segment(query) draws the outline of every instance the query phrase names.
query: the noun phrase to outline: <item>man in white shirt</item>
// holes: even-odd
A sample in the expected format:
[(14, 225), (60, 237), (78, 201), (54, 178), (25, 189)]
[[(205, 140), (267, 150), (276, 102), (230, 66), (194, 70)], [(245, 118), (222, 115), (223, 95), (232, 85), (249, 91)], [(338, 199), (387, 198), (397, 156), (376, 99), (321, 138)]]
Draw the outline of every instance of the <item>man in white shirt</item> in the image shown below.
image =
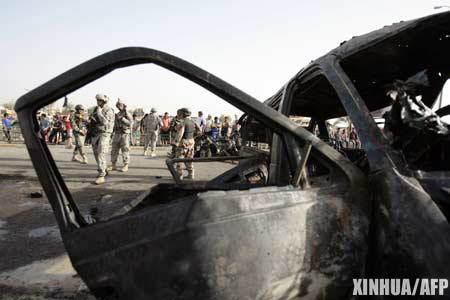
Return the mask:
[(205, 119), (204, 119), (202, 111), (199, 111), (198, 114), (198, 118), (196, 119), (196, 123), (201, 130), (202, 134), (204, 131), (205, 123)]
[(209, 114), (206, 120), (205, 119), (205, 123), (204, 130), (203, 130), (206, 135), (211, 136), (211, 129), (213, 125), (213, 119), (211, 115)]

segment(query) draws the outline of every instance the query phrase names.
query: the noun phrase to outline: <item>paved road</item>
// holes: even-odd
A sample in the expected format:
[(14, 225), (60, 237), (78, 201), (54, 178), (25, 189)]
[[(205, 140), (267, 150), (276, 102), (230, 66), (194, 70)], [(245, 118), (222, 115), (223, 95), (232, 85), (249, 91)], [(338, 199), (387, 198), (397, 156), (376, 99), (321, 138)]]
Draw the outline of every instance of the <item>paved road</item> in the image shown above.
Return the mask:
[[(43, 191), (38, 181), (24, 144), (7, 145), (0, 142), (0, 258), (0, 299), (84, 299), (91, 297), (80, 279), (76, 275), (65, 252), (53, 214), (44, 193), (41, 198), (32, 198), (31, 193)], [(66, 183), (82, 213), (87, 216), (93, 206), (99, 210), (99, 217), (106, 218), (144, 191), (161, 182), (173, 182), (165, 163), (167, 149), (159, 147), (156, 158), (143, 158), (141, 147), (133, 148), (131, 152), (131, 167), (129, 173), (113, 172), (107, 179), (107, 183), (101, 186), (91, 184), (96, 175), (96, 168), (90, 148), (88, 153), (89, 165), (83, 165), (71, 161), (71, 151), (61, 146), (50, 146), (51, 152)], [(227, 163), (198, 163), (196, 177), (200, 179), (211, 178), (232, 167)]]

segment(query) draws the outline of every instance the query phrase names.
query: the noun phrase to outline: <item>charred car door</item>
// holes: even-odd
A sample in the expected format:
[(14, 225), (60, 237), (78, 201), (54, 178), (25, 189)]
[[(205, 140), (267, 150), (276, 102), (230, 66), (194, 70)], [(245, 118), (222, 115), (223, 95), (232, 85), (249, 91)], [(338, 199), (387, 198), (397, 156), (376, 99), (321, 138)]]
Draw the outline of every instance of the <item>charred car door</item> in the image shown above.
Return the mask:
[[(368, 244), (368, 233), (370, 206), (364, 174), (339, 153), (306, 130), (296, 125), (285, 116), (211, 74), (172, 55), (146, 48), (121, 48), (96, 57), (62, 74), (21, 97), (16, 106), (26, 144), (34, 166), (54, 212), (67, 251), (74, 267), (93, 293), (101, 299), (285, 299), (301, 295), (323, 299), (334, 299), (348, 296), (352, 289), (352, 278), (363, 278)], [(160, 184), (140, 196), (112, 218), (95, 224), (88, 224), (77, 207), (40, 133), (35, 114), (38, 109), (99, 78), (116, 69), (143, 63), (153, 63), (172, 71), (205, 88), (246, 113), (253, 120), (279, 137), (277, 144), (278, 154), (267, 157), (260, 153), (244, 156), (237, 170), (203, 183), (186, 183), (177, 181), (172, 184)], [(269, 180), (255, 184), (238, 180), (241, 170), (262, 164), (269, 168)], [(311, 162), (322, 167), (323, 172), (308, 175), (308, 167)], [(290, 91), (287, 87), (283, 95), (288, 98)]]

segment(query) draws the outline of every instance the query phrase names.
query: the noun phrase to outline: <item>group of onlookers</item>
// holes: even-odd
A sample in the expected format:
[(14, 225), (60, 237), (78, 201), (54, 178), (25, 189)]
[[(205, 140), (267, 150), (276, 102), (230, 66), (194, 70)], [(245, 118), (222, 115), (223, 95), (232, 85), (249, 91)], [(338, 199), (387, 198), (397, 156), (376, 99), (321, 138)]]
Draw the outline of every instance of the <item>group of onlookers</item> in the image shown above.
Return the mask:
[(49, 118), (44, 112), (38, 117), (38, 121), (44, 138), (46, 142), (53, 144), (60, 144), (64, 142), (66, 143), (67, 148), (73, 148), (72, 137), (72, 128), (70, 120), (72, 112), (68, 113), (70, 114), (65, 115), (61, 115), (57, 114)]
[[(133, 114), (130, 139), (130, 144), (134, 146), (141, 145), (145, 145), (145, 138), (147, 135), (147, 141), (154, 140), (145, 132), (152, 132), (151, 128), (157, 134), (156, 141), (163, 145), (169, 145), (172, 138), (170, 131), (172, 118), (167, 111), (156, 119), (150, 114), (146, 114), (140, 120), (137, 114)], [(65, 115), (59, 113), (49, 117), (46, 113), (41, 113), (37, 118), (45, 141), (51, 144), (59, 144), (66, 143), (66, 146), (71, 149), (73, 148), (73, 131), (71, 123), (71, 117), (74, 113), (74, 110)], [(193, 118), (204, 134), (211, 136), (214, 140), (220, 137), (229, 137), (233, 131), (234, 123), (229, 116), (224, 116), (220, 117), (209, 115), (204, 117), (202, 111), (198, 111), (198, 118)], [(7, 141), (11, 143), (11, 129), (13, 122), (13, 118), (9, 113), (4, 113), (2, 120), (2, 127)], [(148, 115), (151, 117), (147, 120)], [(155, 115), (156, 109), (153, 113)]]
[[(165, 112), (162, 116), (156, 116), (156, 110), (144, 115), (140, 120), (137, 114), (132, 114), (132, 120), (130, 140), (130, 145), (135, 146), (140, 145), (144, 146), (147, 135), (147, 141), (154, 140), (163, 145), (169, 145), (173, 136), (170, 135), (171, 122), (174, 117), (169, 116), (169, 112)], [(46, 141), (51, 144), (61, 144), (65, 142), (68, 148), (73, 148), (73, 137), (70, 119), (74, 111), (72, 111), (66, 115), (58, 114), (49, 117), (45, 112), (37, 117), (42, 132)], [(233, 130), (235, 124), (230, 117), (226, 116), (219, 117), (210, 115), (204, 117), (202, 111), (198, 111), (198, 118), (193, 118), (204, 134), (211, 136), (214, 140), (220, 137), (229, 137)], [(9, 122), (4, 116), (6, 126), (10, 128)], [(157, 139), (151, 138), (152, 132), (155, 132)]]
[(208, 115), (206, 119), (203, 117), (203, 113), (199, 110), (198, 115), (196, 122), (199, 127), (200, 127), (203, 133), (210, 136), (215, 140), (219, 137), (230, 137), (233, 131), (235, 124), (229, 116), (224, 116), (221, 121), (217, 116), (213, 118), (211, 115)]
[(354, 128), (352, 127), (351, 129), (345, 128), (337, 128), (331, 129), (331, 131), (330, 138), (331, 136), (333, 142), (337, 148), (347, 148), (360, 149), (361, 147), (361, 143), (356, 132)]
[[(162, 116), (156, 116), (156, 110), (144, 115), (142, 119), (139, 120), (137, 115), (133, 113), (133, 122), (131, 136), (131, 145), (135, 146), (148, 144), (149, 140), (153, 140), (150, 145), (154, 151), (153, 143), (158, 142), (163, 145), (169, 145), (174, 137), (171, 129), (174, 125), (173, 121), (175, 117), (169, 116), (169, 112), (165, 112)], [(217, 117), (217, 116), (213, 118), (211, 114), (205, 118), (202, 111), (199, 111), (196, 118), (192, 118), (201, 130), (201, 133), (210, 136), (214, 141), (220, 137), (230, 137), (235, 126), (235, 122), (233, 122), (229, 116)], [(156, 134), (156, 138), (152, 136)]]

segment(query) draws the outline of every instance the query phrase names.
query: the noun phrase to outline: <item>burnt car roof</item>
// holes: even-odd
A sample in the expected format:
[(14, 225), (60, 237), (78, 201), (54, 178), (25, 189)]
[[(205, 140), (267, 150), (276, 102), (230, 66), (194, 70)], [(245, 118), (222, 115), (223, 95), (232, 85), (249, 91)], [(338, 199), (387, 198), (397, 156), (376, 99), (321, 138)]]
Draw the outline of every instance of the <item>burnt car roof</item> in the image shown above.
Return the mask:
[[(336, 92), (328, 82), (322, 72), (321, 66), (325, 61), (332, 59), (339, 63), (352, 81), (365, 101), (370, 111), (378, 110), (390, 105), (389, 100), (385, 95), (387, 85), (398, 79), (403, 80), (424, 69), (433, 70), (434, 74), (448, 74), (449, 66), (437, 69), (443, 57), (448, 54), (447, 50), (450, 42), (450, 12), (444, 12), (409, 21), (402, 21), (382, 28), (360, 36), (356, 36), (315, 60), (296, 74), (288, 83), (295, 81), (297, 91), (294, 97), (292, 110), (293, 114), (306, 116), (319, 115), (325, 118), (341, 116), (346, 114), (338, 99)], [(435, 89), (429, 90), (423, 101), (428, 105), (432, 105), (444, 81), (435, 76), (434, 80), (443, 81)], [(278, 92), (264, 102), (268, 105), (277, 108), (281, 99), (284, 86)], [(446, 47), (437, 47), (439, 42)]]

